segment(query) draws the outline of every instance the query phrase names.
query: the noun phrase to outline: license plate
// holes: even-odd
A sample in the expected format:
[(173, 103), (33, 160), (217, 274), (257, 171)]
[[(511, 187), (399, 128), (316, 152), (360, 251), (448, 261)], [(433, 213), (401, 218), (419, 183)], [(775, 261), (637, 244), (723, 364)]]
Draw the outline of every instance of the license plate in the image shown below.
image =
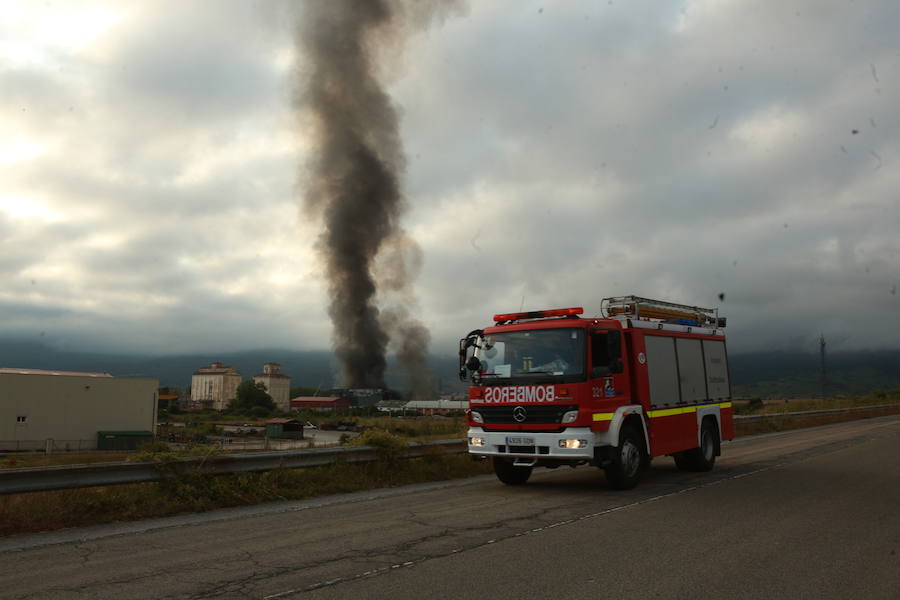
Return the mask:
[(511, 436), (507, 436), (506, 441), (507, 445), (514, 446), (531, 446), (535, 445), (535, 441), (533, 437)]

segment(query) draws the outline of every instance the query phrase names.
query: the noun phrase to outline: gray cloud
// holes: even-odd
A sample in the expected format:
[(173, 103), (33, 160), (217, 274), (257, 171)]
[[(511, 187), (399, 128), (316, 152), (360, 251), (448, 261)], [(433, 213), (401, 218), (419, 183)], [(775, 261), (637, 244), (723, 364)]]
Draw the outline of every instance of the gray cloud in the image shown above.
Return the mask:
[[(590, 3), (478, 2), (413, 40), (390, 84), (408, 160), (404, 189), (409, 209), (403, 225), (424, 251), (416, 292), (434, 351), (451, 353), (456, 338), (502, 311), (576, 305), (596, 313), (603, 296), (633, 293), (698, 304), (719, 305), (729, 321), (731, 351), (787, 347), (813, 350), (822, 331), (841, 348), (895, 347), (900, 315), (896, 286), (900, 283), (900, 185), (897, 98), (900, 4), (874, 0), (854, 3), (812, 0), (761, 8), (754, 2)], [(0, 72), (0, 140), (32, 140), (41, 150), (31, 158), (7, 162), (0, 142), (0, 271), (6, 283), (0, 302), (9, 316), (0, 333), (44, 333), (54, 343), (139, 350), (186, 351), (278, 346), (326, 348), (330, 337), (322, 275), (313, 258), (314, 228), (299, 212), (294, 167), (312, 151), (290, 112), (294, 10), (290, 3), (143, 4), (84, 49), (69, 50), (42, 39), (20, 39), (22, 28), (0, 24), (3, 37), (35, 51), (41, 60), (6, 60)]]
[[(597, 306), (602, 296), (630, 292), (716, 305), (718, 291), (729, 292), (722, 311), (730, 315), (735, 348), (785, 347), (788, 331), (845, 331), (848, 346), (894, 345), (889, 329), (853, 306), (870, 305), (892, 326), (898, 325), (898, 309), (888, 283), (900, 275), (892, 260), (899, 244), (890, 237), (898, 222), (896, 178), (877, 168), (879, 156), (896, 155), (896, 112), (885, 84), (888, 71), (897, 76), (896, 41), (890, 37), (900, 21), (895, 7), (870, 3), (868, 11), (840, 3), (791, 5), (791, 10), (759, 11), (749, 3), (734, 3), (697, 19), (685, 32), (675, 32), (672, 15), (643, 10), (599, 16), (571, 5), (538, 13), (528, 5), (504, 6), (503, 18), (482, 20), (477, 9), (471, 18), (479, 23), (449, 24), (421, 55), (421, 77), (436, 71), (448, 74), (424, 88), (413, 75), (398, 89), (409, 96), (406, 130), (410, 146), (421, 149), (409, 186), (426, 205), (418, 213), (423, 230), (437, 214), (454, 214), (458, 227), (443, 226), (426, 252), (425, 287), (450, 297), (460, 287), (516, 310), (525, 295), (527, 308), (574, 303)], [(490, 315), (459, 307), (450, 315), (483, 323)], [(464, 280), (442, 285), (439, 280), (451, 263)], [(479, 230), (480, 252), (467, 241)], [(876, 83), (870, 65), (884, 64)], [(457, 255), (441, 247), (453, 238)], [(456, 64), (446, 61), (450, 53), (463, 54)]]

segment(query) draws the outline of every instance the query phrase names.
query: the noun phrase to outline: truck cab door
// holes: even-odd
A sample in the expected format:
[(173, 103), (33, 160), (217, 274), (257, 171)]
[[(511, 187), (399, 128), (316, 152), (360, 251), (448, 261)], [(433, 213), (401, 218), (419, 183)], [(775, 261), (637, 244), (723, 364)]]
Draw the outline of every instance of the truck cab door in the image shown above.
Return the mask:
[(591, 362), (590, 375), (592, 382), (593, 396), (595, 400), (610, 400), (617, 397), (621, 400), (622, 394), (628, 389), (627, 382), (627, 376), (622, 358), (622, 336), (619, 330), (603, 330), (591, 332)]

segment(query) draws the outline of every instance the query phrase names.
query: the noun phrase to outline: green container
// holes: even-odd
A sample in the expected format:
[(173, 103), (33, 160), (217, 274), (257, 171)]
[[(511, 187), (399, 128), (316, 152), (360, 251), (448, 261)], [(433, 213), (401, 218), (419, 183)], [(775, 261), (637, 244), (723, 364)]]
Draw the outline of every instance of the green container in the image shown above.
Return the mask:
[(143, 443), (152, 441), (154, 437), (152, 432), (147, 430), (137, 430), (133, 431), (97, 431), (97, 450), (135, 450)]
[(266, 436), (270, 438), (283, 439), (303, 439), (304, 435), (302, 424), (296, 420), (291, 420), (287, 422), (266, 423)]

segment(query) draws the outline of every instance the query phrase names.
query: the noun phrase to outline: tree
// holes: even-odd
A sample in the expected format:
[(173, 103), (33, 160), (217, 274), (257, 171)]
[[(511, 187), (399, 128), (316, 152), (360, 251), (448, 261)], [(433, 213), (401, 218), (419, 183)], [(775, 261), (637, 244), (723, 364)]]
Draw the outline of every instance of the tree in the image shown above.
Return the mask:
[(229, 407), (230, 412), (242, 414), (246, 414), (256, 407), (262, 408), (269, 412), (275, 410), (275, 404), (272, 398), (270, 397), (264, 384), (250, 379), (243, 382), (238, 386), (235, 399), (230, 402)]
[(315, 396), (318, 394), (327, 395), (329, 392), (329, 390), (322, 390), (318, 388), (314, 388), (297, 386), (292, 386), (290, 389), (290, 397), (293, 398), (300, 396)]

